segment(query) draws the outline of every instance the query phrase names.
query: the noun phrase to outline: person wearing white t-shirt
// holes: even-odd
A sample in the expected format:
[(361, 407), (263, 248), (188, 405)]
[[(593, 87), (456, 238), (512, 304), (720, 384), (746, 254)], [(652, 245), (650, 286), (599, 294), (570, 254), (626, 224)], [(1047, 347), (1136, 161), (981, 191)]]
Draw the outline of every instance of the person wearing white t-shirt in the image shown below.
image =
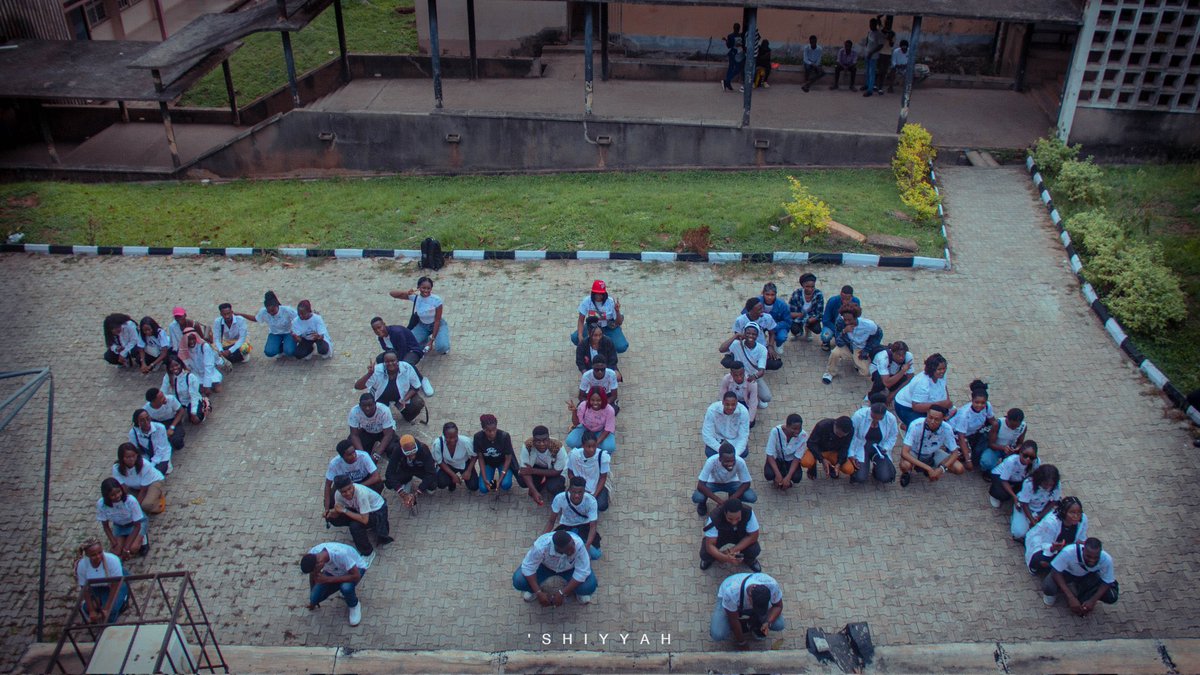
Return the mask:
[(352, 385), (355, 390), (368, 390), (378, 404), (392, 405), (407, 422), (413, 422), (424, 408), (425, 404), (419, 394), (423, 384), (422, 379), (412, 365), (404, 361), (393, 351), (388, 351), (383, 354), (383, 363), (370, 362), (368, 371)]
[(166, 428), (168, 439), (173, 451), (180, 451), (185, 445), (185, 430), (182, 423), (188, 412), (174, 395), (167, 394), (157, 388), (152, 388), (147, 390), (145, 397), (146, 402), (142, 408), (149, 414), (152, 421), (163, 424)]
[(558, 493), (552, 498), (550, 515), (543, 533), (566, 530), (578, 535), (587, 548), (591, 560), (598, 560), (603, 556), (600, 548), (601, 537), (597, 531), (599, 509), (596, 500), (586, 489), (586, 480), (580, 476), (575, 476), (566, 490)]
[(729, 367), (729, 371), (722, 379), (719, 390), (718, 400), (722, 399), (726, 392), (733, 392), (737, 397), (738, 401), (746, 410), (750, 418), (749, 427), (753, 428), (756, 422), (756, 417), (758, 409), (758, 386), (747, 379), (744, 365), (739, 361), (733, 361)]
[(188, 410), (188, 420), (191, 425), (200, 425), (207, 415), (209, 405), (200, 391), (200, 378), (188, 370), (182, 360), (175, 356), (169, 356), (166, 363), (166, 371), (159, 389), (172, 395)]
[(782, 358), (776, 340), (777, 321), (766, 309), (766, 305), (761, 297), (756, 296), (747, 299), (742, 311), (734, 321), (732, 327), (732, 332), (736, 335), (744, 334), (746, 327), (752, 323), (756, 325), (770, 358)]
[(538, 507), (543, 506), (547, 498), (552, 499), (564, 491), (566, 484), (565, 478), (568, 453), (562, 449), (562, 442), (551, 437), (547, 426), (539, 425), (533, 428), (532, 435), (519, 449), (517, 478), (526, 486), (529, 495)]
[(758, 543), (760, 530), (758, 521), (751, 507), (737, 498), (731, 497), (709, 514), (704, 527), (699, 556), (701, 570), (707, 570), (716, 560), (731, 565), (743, 564), (753, 571), (758, 572), (763, 571), (758, 559), (762, 549)]
[(322, 317), (313, 311), (311, 302), (303, 299), (296, 307), (297, 316), (292, 323), (291, 332), (297, 344), (293, 355), (296, 359), (301, 360), (309, 358), (314, 352), (327, 360), (333, 356), (332, 341), (325, 323)]
[(135, 556), (144, 556), (149, 552), (148, 520), (135, 497), (129, 493), (119, 481), (110, 477), (101, 482), (101, 497), (96, 504), (96, 518), (102, 525), (105, 534), (110, 544), (111, 551), (123, 560), (127, 560)]
[(1061, 498), (1060, 473), (1053, 464), (1041, 464), (1022, 484), (1021, 490), (1017, 493), (1010, 525), (1010, 532), (1013, 540), (1022, 541), (1030, 527), (1038, 522), (1057, 505)]
[(787, 415), (785, 423), (777, 426), (769, 432), (765, 452), (764, 478), (778, 489), (786, 491), (800, 481), (801, 461), (807, 448), (808, 437), (803, 428), (803, 417), (796, 413)]
[(370, 453), (377, 462), (384, 449), (388, 447), (395, 436), (396, 425), (388, 405), (377, 405), (372, 393), (364, 393), (360, 396), (359, 404), (353, 407), (348, 414), (349, 438), (355, 449)]
[(1002, 420), (992, 425), (988, 435), (987, 447), (981, 454), (979, 463), (981, 471), (990, 472), (1006, 458), (1016, 453), (1025, 441), (1027, 427), (1023, 410), (1019, 408), (1010, 408)]
[(1042, 584), (1043, 598), (1046, 605), (1054, 605), (1059, 594), (1064, 595), (1072, 612), (1081, 617), (1089, 615), (1096, 607), (1098, 602), (1113, 604), (1117, 603), (1119, 587), (1115, 578), (1113, 561), (1110, 555), (1103, 550), (1102, 541), (1093, 537), (1080, 544), (1076, 543), (1065, 546), (1054, 558), (1050, 564), (1050, 572)]
[(245, 361), (250, 351), (250, 346), (247, 340), (248, 336), (248, 325), (245, 318), (234, 313), (230, 303), (226, 302), (219, 305), (219, 316), (213, 321), (213, 329), (214, 343), (219, 349), (221, 356), (231, 363), (241, 363)]
[(732, 639), (740, 649), (748, 646), (749, 636), (763, 640), (772, 631), (778, 632), (786, 629), (786, 622), (782, 615), (783, 595), (779, 584), (772, 576), (759, 572), (733, 574), (722, 582), (717, 592), (717, 600), (710, 622), (710, 636), (713, 641), (722, 642)]
[[(119, 557), (104, 550), (100, 543), (93, 540), (82, 545), (79, 550), (81, 556), (76, 563), (75, 569), (77, 584), (83, 592), (83, 599), (79, 607), (81, 614), (86, 622), (92, 624), (115, 623), (120, 613), (125, 609), (129, 592), (126, 584), (122, 579), (127, 573)], [(112, 581), (100, 581), (105, 579), (115, 579)]]
[(1031, 575), (1045, 576), (1049, 571), (1051, 561), (1064, 547), (1077, 543), (1084, 543), (1087, 538), (1088, 523), (1080, 500), (1073, 496), (1062, 497), (1057, 508), (1048, 514), (1027, 533), (1025, 540), (1025, 560)]
[(734, 446), (727, 442), (722, 442), (716, 455), (710, 457), (706, 460), (698, 477), (692, 500), (696, 505), (697, 514), (702, 517), (708, 514), (707, 502), (711, 499), (719, 507), (725, 500), (716, 495), (717, 491), (726, 493), (728, 498), (738, 497), (742, 502), (752, 504), (757, 502), (757, 495), (751, 487), (752, 478), (744, 459), (737, 456)]
[(274, 292), (269, 290), (264, 295), (263, 307), (254, 315), (235, 313), (239, 316), (248, 321), (267, 324), (269, 332), (268, 336), (263, 346), (263, 355), (268, 358), (273, 358), (281, 354), (288, 357), (294, 356), (296, 345), (296, 341), (292, 333), (293, 320), (298, 316), (296, 310), (289, 306), (282, 305)]
[(590, 317), (595, 317), (605, 336), (611, 340), (618, 354), (626, 352), (630, 345), (623, 333), (622, 328), (625, 317), (621, 310), (621, 303), (615, 298), (609, 296), (605, 282), (601, 280), (594, 280), (590, 294), (579, 303), (577, 326), (571, 337), (571, 343), (577, 345), (586, 339), (585, 324)]
[(873, 395), (875, 401), (869, 407), (861, 408), (852, 415), (853, 435), (849, 450), (849, 458), (854, 464), (856, 468), (850, 479), (852, 483), (865, 483), (870, 475), (877, 483), (886, 484), (895, 480), (896, 468), (891, 455), (899, 436), (898, 419), (887, 409), (885, 401), (886, 395), (880, 392)]
[(885, 349), (880, 351), (872, 358), (869, 370), (872, 386), (867, 396), (880, 392), (886, 392), (886, 404), (891, 404), (897, 392), (909, 382), (915, 376), (914, 358), (906, 343), (898, 340), (892, 343)]
[(988, 385), (977, 378), (969, 384), (970, 404), (960, 409), (949, 422), (954, 431), (966, 470), (971, 472), (981, 460), (982, 453), (988, 446), (988, 435), (990, 427), (996, 422), (994, 411), (989, 401)]
[(613, 407), (615, 413), (619, 413), (619, 407), (616, 400), (619, 393), (619, 383), (620, 379), (616, 371), (607, 367), (607, 363), (601, 359), (597, 359), (592, 362), (592, 368), (581, 373), (578, 395), (578, 401), (586, 400), (589, 392), (594, 388), (598, 387), (604, 390), (607, 397), (607, 403)]
[(609, 506), (609, 492), (607, 485), (611, 468), (611, 462), (609, 454), (599, 448), (597, 437), (593, 432), (588, 431), (583, 434), (582, 447), (571, 450), (567, 462), (568, 480), (578, 476), (585, 479), (587, 492), (596, 498), (599, 512), (605, 512)]
[(478, 490), (477, 460), (471, 435), (461, 435), (456, 424), (452, 422), (446, 422), (443, 426), (441, 435), (431, 445), (431, 454), (434, 460), (439, 466), (438, 481), (437, 485), (439, 489), (447, 489), (453, 493), (460, 485), (472, 491)]
[(332, 488), (333, 481), (340, 475), (348, 475), (354, 483), (359, 483), (381, 493), (384, 487), (383, 479), (377, 465), (369, 454), (355, 448), (349, 439), (344, 439), (336, 445), (336, 454), (329, 462), (325, 478), (323, 503), (325, 509), (333, 508), (334, 503)]
[[(562, 530), (543, 534), (536, 539), (512, 577), (513, 588), (522, 593), (524, 601), (530, 602), (536, 599), (542, 607), (561, 606), (567, 597), (574, 595), (581, 604), (589, 604), (598, 584), (595, 573), (592, 569), (590, 556), (583, 541), (573, 532)], [(566, 581), (566, 585), (557, 591), (549, 592), (541, 585), (552, 576), (557, 576)]]
[(133, 412), (128, 439), (160, 472), (168, 476), (173, 470), (172, 458), (173, 451), (166, 428), (163, 424), (153, 421), (145, 409), (139, 408)]
[(748, 455), (747, 443), (749, 434), (749, 415), (747, 410), (739, 404), (735, 393), (727, 391), (720, 400), (710, 405), (705, 414), (702, 429), (702, 439), (705, 445), (706, 458), (714, 456), (721, 444), (727, 442), (731, 444), (742, 458)]
[(891, 62), (887, 79), (888, 80), (887, 93), (893, 93), (894, 89), (894, 82), (899, 79), (903, 88), (905, 82), (906, 74), (909, 64), (909, 44), (908, 40), (901, 40), (898, 46), (892, 50)]
[(390, 291), (391, 297), (414, 301), (413, 314), (417, 320), (411, 329), (418, 342), (422, 345), (425, 352), (433, 350), (438, 354), (447, 354), (450, 350), (450, 329), (444, 317), (444, 302), (439, 296), (432, 294), (433, 280), (427, 276), (423, 276), (418, 279), (417, 288), (406, 291)]
[(328, 524), (337, 527), (348, 527), (356, 549), (369, 566), (374, 557), (374, 550), (367, 533), (374, 533), (380, 546), (386, 545), (395, 540), (389, 536), (390, 527), (387, 503), (382, 495), (367, 487), (353, 482), (348, 475), (343, 474), (336, 477), (333, 482), (334, 506), (325, 512), (324, 517)]
[(117, 462), (113, 465), (112, 476), (126, 488), (138, 501), (144, 513), (154, 515), (162, 512), (165, 508), (165, 479), (163, 474), (151, 464), (133, 444), (127, 442), (120, 444), (117, 453)]
[(989, 502), (993, 508), (1000, 508), (1003, 504), (1016, 499), (1017, 494), (1026, 478), (1039, 467), (1038, 446), (1035, 441), (1030, 440), (1024, 442), (1017, 453), (1009, 456), (991, 471), (991, 484), (989, 490)]
[(948, 413), (954, 409), (947, 392), (945, 377), (948, 365), (946, 359), (940, 354), (935, 353), (926, 358), (922, 372), (918, 374), (897, 392), (893, 400), (895, 413), (903, 426), (911, 425), (915, 419), (925, 416), (934, 405), (942, 407)]
[(329, 542), (316, 545), (300, 559), (300, 571), (309, 576), (310, 592), (307, 608), (311, 611), (316, 609), (322, 601), (339, 592), (348, 605), (348, 619), (351, 626), (358, 626), (362, 617), (362, 604), (356, 593), (356, 588), (364, 576), (370, 564), (363, 559), (353, 547), (335, 542)]
[(143, 361), (141, 369), (143, 374), (148, 374), (160, 365), (165, 363), (172, 354), (172, 345), (169, 332), (163, 328), (151, 316), (144, 316), (139, 323), (139, 329), (144, 346), (143, 353)]
[(942, 423), (947, 412), (941, 405), (933, 405), (925, 417), (913, 420), (904, 437), (899, 468), (902, 473), (899, 484), (903, 487), (907, 487), (911, 479), (911, 472), (915, 469), (925, 474), (931, 482), (935, 482), (947, 473), (962, 474), (965, 470), (959, 458), (959, 453), (953, 431), (949, 425)]
[(735, 363), (741, 363), (745, 368), (747, 381), (757, 385), (758, 408), (765, 409), (772, 399), (772, 394), (764, 378), (767, 372), (768, 350), (760, 341), (760, 327), (754, 321), (745, 324), (741, 332), (734, 333), (719, 346), (719, 352), (727, 355), (720, 361), (723, 367), (730, 368)]

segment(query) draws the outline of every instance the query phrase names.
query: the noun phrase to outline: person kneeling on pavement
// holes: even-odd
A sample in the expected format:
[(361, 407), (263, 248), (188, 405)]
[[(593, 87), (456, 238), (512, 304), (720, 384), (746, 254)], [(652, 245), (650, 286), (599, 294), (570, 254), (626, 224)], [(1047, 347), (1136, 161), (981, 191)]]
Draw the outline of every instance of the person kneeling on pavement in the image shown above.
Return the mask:
[[(574, 595), (581, 604), (589, 603), (598, 585), (597, 578), (591, 568), (591, 559), (584, 543), (576, 533), (562, 530), (546, 533), (537, 538), (525, 556), (521, 565), (513, 574), (513, 587), (522, 593), (523, 598), (527, 603), (537, 599), (541, 607), (561, 606), (567, 597)], [(558, 576), (567, 582), (564, 588), (549, 593), (541, 584), (552, 576)]]
[(1046, 605), (1053, 605), (1060, 593), (1065, 596), (1072, 612), (1081, 617), (1086, 616), (1094, 610), (1098, 603), (1115, 604), (1118, 600), (1119, 586), (1115, 578), (1113, 562), (1111, 556), (1103, 550), (1101, 540), (1089, 537), (1084, 543), (1071, 544), (1063, 547), (1050, 563), (1050, 572), (1042, 583), (1043, 599)]
[(714, 641), (722, 642), (732, 638), (739, 649), (747, 647), (750, 634), (756, 639), (765, 639), (771, 631), (783, 631), (787, 625), (782, 615), (782, 591), (777, 581), (769, 575), (762, 573), (738, 573), (727, 577), (718, 589), (717, 600), (710, 622), (710, 636)]
[[(434, 460), (430, 450), (426, 444), (419, 442), (411, 435), (405, 434), (398, 441), (388, 448), (389, 463), (385, 475), (385, 486), (395, 490), (402, 504), (409, 509), (411, 515), (416, 516), (418, 511), (418, 496), (432, 494), (437, 488), (437, 473), (439, 466)], [(411, 485), (415, 478), (419, 483), (415, 488)]]
[(324, 516), (329, 525), (340, 527), (348, 527), (357, 552), (365, 559), (368, 566), (374, 558), (374, 549), (370, 542), (368, 533), (373, 531), (380, 546), (391, 543), (388, 508), (384, 497), (370, 488), (354, 482), (348, 475), (343, 474), (336, 477), (333, 482), (334, 494), (334, 506), (326, 511)]
[[(754, 572), (762, 572), (758, 559), (762, 549), (758, 543), (759, 535), (759, 524), (751, 507), (742, 503), (740, 499), (730, 498), (710, 513), (703, 530), (704, 535), (700, 550), (700, 568), (705, 571), (717, 560), (731, 565), (744, 564)], [(722, 546), (731, 546), (727, 550), (721, 551)]]
[(597, 530), (599, 509), (595, 497), (586, 491), (586, 479), (580, 476), (574, 476), (568, 488), (554, 496), (551, 505), (551, 514), (544, 533), (560, 530), (568, 530), (579, 536), (584, 542), (592, 560), (600, 559), (602, 554), (600, 547), (601, 538)]

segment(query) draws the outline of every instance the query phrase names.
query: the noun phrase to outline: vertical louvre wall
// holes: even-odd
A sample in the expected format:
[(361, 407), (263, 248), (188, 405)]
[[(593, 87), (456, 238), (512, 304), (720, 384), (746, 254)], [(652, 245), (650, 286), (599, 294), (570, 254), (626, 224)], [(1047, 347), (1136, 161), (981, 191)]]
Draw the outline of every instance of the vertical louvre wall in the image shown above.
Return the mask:
[(21, 39), (71, 40), (72, 36), (68, 28), (60, 0), (0, 0), (0, 33), (10, 38)]

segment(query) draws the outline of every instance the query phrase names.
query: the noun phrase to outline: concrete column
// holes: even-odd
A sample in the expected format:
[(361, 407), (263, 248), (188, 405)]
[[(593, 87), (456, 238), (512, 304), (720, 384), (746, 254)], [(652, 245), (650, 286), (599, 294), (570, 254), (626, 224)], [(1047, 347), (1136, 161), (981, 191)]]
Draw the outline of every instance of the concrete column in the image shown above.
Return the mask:
[(478, 67), (477, 48), (475, 6), (474, 0), (466, 0), (467, 17), (470, 66), (470, 75), (472, 80), (478, 79)]
[(743, 80), (743, 114), (741, 126), (746, 128), (750, 123), (750, 118), (753, 83), (755, 67), (755, 55), (754, 41), (757, 28), (757, 7), (748, 7), (743, 10), (746, 21), (743, 27), (745, 31), (745, 54)]
[(913, 18), (912, 29), (909, 40), (908, 65), (906, 69), (899, 118), (897, 128), (898, 134), (907, 122), (910, 101), (916, 63), (917, 53), (922, 24), (922, 16), (918, 15)]
[(1077, 34), (1072, 58), (1065, 84), (1056, 125), (1057, 137), (1064, 142), (1069, 142), (1074, 116), (1076, 111), (1091, 44), (1094, 38), (1100, 7), (1100, 0), (1088, 0), (1084, 10), (1083, 25)]
[(428, 13), (430, 49), (436, 109), (442, 109), (443, 105), (440, 59), (440, 49), (438, 29), (437, 0), (428, 0)]
[(300, 102), (294, 57), (290, 37), (289, 31), (282, 31), (281, 36), (286, 68), (288, 76), (289, 86), (292, 96), (294, 107), (299, 108)]
[(592, 112), (593, 88), (593, 40), (592, 36), (593, 28), (594, 3), (586, 2), (585, 7), (584, 41), (585, 95), (585, 116), (590, 116)]

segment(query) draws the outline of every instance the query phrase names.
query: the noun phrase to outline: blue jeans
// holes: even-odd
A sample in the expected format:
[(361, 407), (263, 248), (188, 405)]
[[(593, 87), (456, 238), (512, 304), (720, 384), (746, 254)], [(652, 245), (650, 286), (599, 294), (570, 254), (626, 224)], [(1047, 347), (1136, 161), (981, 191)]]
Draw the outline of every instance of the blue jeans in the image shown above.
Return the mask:
[(774, 331), (775, 339), (775, 344), (778, 346), (782, 346), (788, 339), (790, 335), (790, 329), (791, 325), (790, 323), (786, 325), (779, 323)]
[[(728, 495), (732, 495), (740, 488), (741, 484), (736, 482), (724, 483), (714, 483), (710, 482), (705, 484), (711, 492), (724, 492)], [(752, 488), (747, 488), (740, 500), (744, 503), (754, 504), (757, 500), (757, 495)], [(704, 503), (707, 499), (704, 494), (698, 490), (694, 490), (692, 497), (693, 503), (698, 504)]]
[[(553, 571), (544, 565), (539, 565), (535, 575), (539, 585), (552, 576), (557, 576), (568, 582), (572, 579), (573, 569), (558, 573)], [(593, 570), (586, 580), (577, 586), (575, 590), (576, 596), (583, 595), (593, 595), (598, 585), (597, 579)], [(531, 592), (532, 588), (519, 567), (513, 574), (512, 581), (514, 589), (521, 592)]]
[(282, 354), (289, 357), (294, 356), (296, 345), (294, 337), (290, 334), (269, 334), (264, 346), (263, 351), (265, 357), (272, 358)]
[[(489, 465), (485, 465), (485, 475), (486, 481), (482, 480), (476, 481), (479, 493), (484, 494), (489, 492), (488, 482), (495, 480), (496, 473), (501, 469), (498, 467), (493, 467)], [(511, 489), (513, 482), (513, 471), (509, 470), (500, 483), (500, 489), (505, 492)]]
[(143, 518), (142, 520), (123, 525), (120, 525), (115, 522), (111, 523), (111, 528), (114, 534), (121, 537), (127, 536), (133, 533), (136, 526), (140, 524), (145, 543), (148, 546), (150, 542), (148, 534), (148, 518)]
[(823, 344), (827, 346), (832, 346), (834, 339), (834, 332), (832, 328), (826, 327), (822, 327), (820, 334), (820, 339)]
[[(619, 326), (612, 325), (602, 328), (603, 334), (611, 340), (617, 353), (625, 353), (629, 347), (628, 341)], [(579, 337), (577, 331), (572, 331), (570, 338), (573, 345), (577, 346)]]
[(874, 92), (875, 88), (878, 62), (878, 57), (866, 59), (866, 92)]
[(978, 466), (980, 471), (986, 474), (990, 474), (994, 468), (1000, 464), (1004, 460), (1005, 456), (1000, 452), (988, 447), (980, 455)]
[(900, 422), (906, 426), (910, 425), (913, 421), (925, 416), (917, 412), (910, 407), (894, 402), (894, 408), (896, 416), (899, 418)]
[(359, 601), (356, 594), (356, 586), (366, 574), (366, 570), (359, 568), (360, 576), (359, 581), (336, 584), (315, 584), (310, 591), (310, 604), (316, 605), (328, 598), (334, 594), (340, 592), (348, 607), (354, 607), (358, 605)]
[(722, 85), (727, 89), (731, 88), (732, 81), (736, 78), (741, 79), (740, 75), (744, 68), (744, 56), (740, 59), (732, 55), (728, 57), (727, 71)]
[[(721, 602), (718, 598), (711, 617), (710, 626), (710, 636), (712, 640), (720, 642), (732, 639), (733, 633), (726, 612), (722, 606)], [(786, 627), (786, 623), (782, 613), (769, 627), (771, 631), (783, 631)], [(757, 636), (760, 640), (762, 636)]]
[[(450, 330), (447, 322), (442, 319), (438, 333), (434, 343), (433, 348), (438, 354), (447, 354), (450, 350)], [(419, 344), (423, 345), (427, 342), (432, 331), (432, 324), (427, 325), (420, 323), (411, 330)]]
[[(107, 617), (107, 623), (116, 623), (118, 616), (125, 608), (127, 604), (129, 591), (127, 583), (122, 582), (117, 591), (117, 597), (113, 604)], [(101, 609), (109, 599), (110, 586), (106, 583), (102, 584), (89, 585), (88, 589), (94, 601), (94, 605)], [(89, 619), (85, 611), (86, 604), (80, 604), (80, 611), (85, 620)], [(126, 576), (127, 572), (122, 565), (121, 576)]]
[[(583, 439), (584, 429), (583, 425), (578, 425), (569, 433), (564, 442), (568, 448), (581, 448)], [(610, 433), (599, 445), (599, 449), (607, 452), (613, 454), (615, 450), (615, 434)]]

